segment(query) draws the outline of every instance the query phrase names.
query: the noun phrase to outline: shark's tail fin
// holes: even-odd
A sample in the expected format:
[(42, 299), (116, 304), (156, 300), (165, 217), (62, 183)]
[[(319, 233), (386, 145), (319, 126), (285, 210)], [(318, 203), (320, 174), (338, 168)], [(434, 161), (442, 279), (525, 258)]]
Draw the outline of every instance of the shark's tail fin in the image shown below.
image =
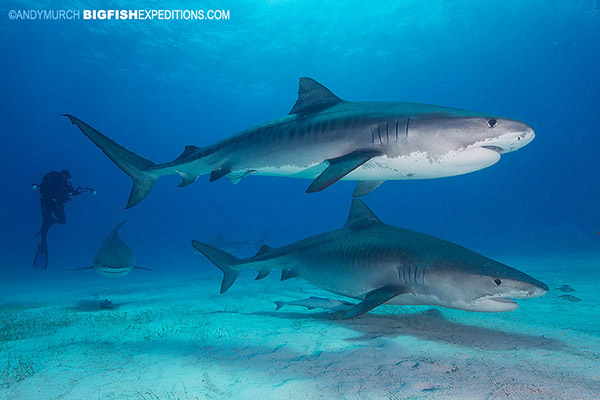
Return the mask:
[(133, 186), (126, 208), (133, 207), (143, 200), (151, 190), (158, 179), (158, 175), (150, 173), (148, 170), (157, 164), (140, 156), (120, 145), (79, 119), (69, 114), (63, 114), (74, 124), (95, 144), (122, 170), (133, 179)]
[(226, 252), (195, 240), (192, 240), (192, 246), (200, 252), (223, 271), (224, 277), (221, 286), (220, 293), (222, 294), (228, 290), (238, 277), (240, 270), (232, 267), (236, 267), (242, 261), (238, 258)]

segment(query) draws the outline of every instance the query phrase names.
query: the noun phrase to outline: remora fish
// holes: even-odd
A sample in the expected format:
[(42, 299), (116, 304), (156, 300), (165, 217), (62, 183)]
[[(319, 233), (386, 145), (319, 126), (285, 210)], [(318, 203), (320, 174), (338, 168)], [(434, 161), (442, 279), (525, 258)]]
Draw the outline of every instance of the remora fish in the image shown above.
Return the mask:
[(276, 310), (278, 310), (285, 306), (301, 306), (305, 307), (310, 310), (318, 308), (325, 309), (331, 312), (336, 312), (346, 310), (356, 305), (353, 303), (347, 302), (334, 299), (315, 297), (311, 297), (304, 299), (289, 301), (275, 301)]
[(151, 270), (151, 269), (135, 266), (135, 260), (131, 249), (118, 235), (118, 231), (125, 222), (123, 221), (112, 230), (96, 253), (92, 266), (80, 268), (75, 268), (70, 270), (79, 270), (94, 269), (101, 275), (109, 277), (121, 277), (127, 275), (134, 269)]
[(133, 179), (133, 186), (126, 208), (134, 206), (146, 197), (160, 176), (177, 174), (182, 178), (181, 187), (192, 183), (201, 175), (210, 174), (210, 182), (225, 177), (235, 184), (250, 174), (314, 179), (306, 191), (310, 193), (322, 190), (341, 179), (359, 181), (354, 193), (355, 198), (367, 194), (387, 180), (422, 179), (446, 177), (468, 173), (488, 167), (497, 162), (502, 154), (519, 149), (534, 139), (534, 129), (522, 122), (470, 111), (415, 103), (352, 102), (342, 100), (312, 78), (300, 78), (298, 99), (288, 115), (259, 125), (203, 148), (188, 145), (180, 156), (172, 162), (157, 164), (126, 149), (79, 119), (69, 114), (64, 114), (118, 166)]
[(549, 290), (545, 284), (522, 272), (450, 242), (427, 235), (382, 223), (362, 201), (354, 198), (347, 222), (341, 229), (313, 236), (279, 248), (262, 247), (253, 258), (240, 259), (220, 250), (194, 240), (191, 244), (224, 272), (220, 293), (224, 293), (235, 281), (241, 270), (254, 268), (258, 273), (256, 279), (264, 278), (270, 271), (282, 269), (281, 281), (297, 276), (325, 290), (362, 301), (344, 314), (344, 318), (354, 318), (384, 303), (398, 305), (434, 305), (470, 311), (489, 312), (499, 312), (515, 310), (519, 305), (510, 298), (525, 298), (543, 296)]

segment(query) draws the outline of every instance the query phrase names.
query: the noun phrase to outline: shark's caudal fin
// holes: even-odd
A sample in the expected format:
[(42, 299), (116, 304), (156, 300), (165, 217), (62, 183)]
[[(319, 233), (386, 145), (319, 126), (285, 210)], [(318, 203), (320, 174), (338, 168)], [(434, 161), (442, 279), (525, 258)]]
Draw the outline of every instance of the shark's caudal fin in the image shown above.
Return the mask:
[(143, 200), (151, 190), (159, 176), (150, 173), (148, 170), (156, 165), (155, 163), (142, 157), (127, 149), (112, 140), (84, 122), (69, 114), (62, 114), (66, 117), (74, 124), (95, 144), (122, 170), (133, 179), (133, 186), (126, 208), (133, 207)]
[(241, 270), (234, 268), (242, 261), (238, 258), (226, 252), (195, 240), (192, 240), (192, 246), (196, 249), (222, 270), (224, 275), (220, 291), (221, 295), (226, 292), (236, 280)]

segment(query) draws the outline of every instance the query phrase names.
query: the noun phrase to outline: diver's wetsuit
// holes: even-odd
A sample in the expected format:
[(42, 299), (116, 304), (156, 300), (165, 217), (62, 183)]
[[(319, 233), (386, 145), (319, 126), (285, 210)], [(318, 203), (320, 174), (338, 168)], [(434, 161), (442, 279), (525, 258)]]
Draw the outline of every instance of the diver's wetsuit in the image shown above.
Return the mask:
[(41, 197), (40, 199), (42, 215), (42, 226), (40, 230), (41, 240), (34, 261), (34, 268), (41, 269), (46, 269), (47, 265), (47, 244), (46, 240), (48, 231), (54, 223), (65, 224), (66, 220), (64, 209), (65, 204), (70, 200), (71, 196), (79, 195), (81, 192), (78, 188), (74, 188), (70, 181), (71, 177), (69, 171), (64, 170), (60, 172), (54, 171), (48, 172), (43, 178), (39, 188)]

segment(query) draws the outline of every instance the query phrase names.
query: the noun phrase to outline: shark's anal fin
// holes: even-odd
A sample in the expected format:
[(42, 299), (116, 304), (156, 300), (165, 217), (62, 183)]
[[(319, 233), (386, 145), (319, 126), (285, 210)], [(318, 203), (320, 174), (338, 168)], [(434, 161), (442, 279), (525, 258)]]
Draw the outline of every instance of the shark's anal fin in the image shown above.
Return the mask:
[(376, 189), (380, 186), (386, 181), (382, 180), (379, 180), (377, 181), (360, 181), (358, 182), (354, 191), (352, 195), (354, 197), (361, 197), (366, 195), (370, 193)]
[(184, 187), (189, 185), (196, 181), (198, 177), (197, 175), (193, 175), (188, 173), (177, 170), (175, 170), (175, 171), (182, 179), (181, 183), (177, 186), (180, 187)]
[(313, 181), (306, 191), (306, 193), (312, 193), (325, 189), (368, 161), (372, 158), (381, 155), (378, 151), (370, 149), (360, 149), (351, 153), (332, 159), (326, 160), (329, 164), (327, 168)]
[(92, 266), (87, 266), (89, 267), (72, 268), (67, 270), (75, 271), (78, 270), (86, 270), (93, 269), (96, 267)]
[(321, 111), (343, 101), (324, 86), (311, 78), (301, 77), (299, 81), (298, 99), (289, 114), (304, 114)]
[(264, 278), (268, 276), (270, 272), (269, 270), (259, 270), (257, 275), (255, 279), (255, 280), (259, 280)]
[(142, 267), (136, 266), (134, 266), (134, 269), (144, 270), (149, 271), (153, 271), (153, 269), (149, 268)]
[(365, 313), (380, 305), (401, 294), (406, 293), (406, 289), (402, 286), (389, 284), (381, 287), (370, 292), (366, 295), (365, 299), (343, 314), (343, 319), (350, 319), (356, 317)]

